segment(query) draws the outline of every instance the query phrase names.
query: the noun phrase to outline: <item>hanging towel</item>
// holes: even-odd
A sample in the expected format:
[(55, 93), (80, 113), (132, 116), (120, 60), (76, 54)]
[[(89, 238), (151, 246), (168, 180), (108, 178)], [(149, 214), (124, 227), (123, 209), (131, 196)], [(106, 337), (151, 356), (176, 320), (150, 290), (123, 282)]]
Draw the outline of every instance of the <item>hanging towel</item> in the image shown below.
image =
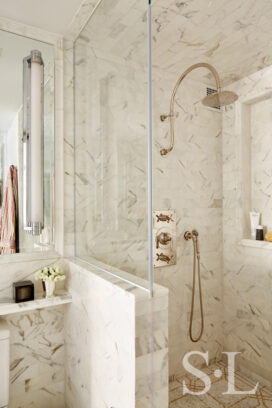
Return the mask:
[(19, 251), (18, 216), (18, 185), (17, 170), (15, 166), (11, 165), (9, 171), (4, 192), (2, 207), (1, 219), (0, 228), (0, 250), (1, 254), (11, 254), (15, 253)]

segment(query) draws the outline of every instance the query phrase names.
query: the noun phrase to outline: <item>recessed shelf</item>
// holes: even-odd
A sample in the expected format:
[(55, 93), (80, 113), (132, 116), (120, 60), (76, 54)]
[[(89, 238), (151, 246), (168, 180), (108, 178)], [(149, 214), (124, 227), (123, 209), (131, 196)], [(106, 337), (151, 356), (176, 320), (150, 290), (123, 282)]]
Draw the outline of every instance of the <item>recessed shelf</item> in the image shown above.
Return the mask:
[(266, 241), (261, 241), (250, 239), (242, 239), (240, 242), (241, 245), (244, 246), (258, 248), (272, 250), (272, 242)]
[(57, 306), (70, 303), (72, 302), (72, 295), (64, 291), (58, 290), (56, 296), (51, 298), (47, 298), (43, 297), (43, 293), (38, 293), (33, 301), (22, 302), (20, 303), (16, 303), (11, 299), (0, 299), (0, 317), (5, 315), (35, 310), (52, 307), (53, 306)]

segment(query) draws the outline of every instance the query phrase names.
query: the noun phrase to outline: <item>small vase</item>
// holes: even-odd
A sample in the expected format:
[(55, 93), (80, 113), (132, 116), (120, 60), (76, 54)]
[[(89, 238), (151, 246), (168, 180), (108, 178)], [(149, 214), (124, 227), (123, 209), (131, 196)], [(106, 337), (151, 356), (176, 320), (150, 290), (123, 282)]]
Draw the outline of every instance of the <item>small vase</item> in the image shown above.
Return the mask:
[(45, 282), (46, 294), (46, 298), (50, 298), (55, 296), (54, 291), (55, 293), (55, 282), (50, 280), (46, 281)]
[(43, 297), (46, 297), (46, 288), (45, 283), (46, 282), (42, 281), (43, 295)]

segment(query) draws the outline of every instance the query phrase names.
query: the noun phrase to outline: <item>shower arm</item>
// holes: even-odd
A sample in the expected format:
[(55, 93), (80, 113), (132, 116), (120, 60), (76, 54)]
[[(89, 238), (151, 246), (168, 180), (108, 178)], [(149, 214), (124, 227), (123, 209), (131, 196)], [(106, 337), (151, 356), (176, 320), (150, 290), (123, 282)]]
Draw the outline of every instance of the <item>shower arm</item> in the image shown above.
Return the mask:
[(215, 79), (217, 88), (217, 92), (221, 92), (221, 87), (220, 82), (219, 75), (215, 68), (211, 65), (207, 63), (198, 63), (191, 66), (186, 70), (184, 72), (179, 78), (176, 84), (172, 93), (170, 104), (170, 113), (167, 115), (161, 115), (160, 117), (161, 121), (165, 121), (169, 116), (170, 120), (170, 147), (168, 148), (162, 148), (159, 153), (163, 156), (167, 155), (173, 148), (174, 144), (174, 105), (176, 94), (182, 81), (189, 73), (195, 69), (200, 68), (206, 68), (211, 71)]

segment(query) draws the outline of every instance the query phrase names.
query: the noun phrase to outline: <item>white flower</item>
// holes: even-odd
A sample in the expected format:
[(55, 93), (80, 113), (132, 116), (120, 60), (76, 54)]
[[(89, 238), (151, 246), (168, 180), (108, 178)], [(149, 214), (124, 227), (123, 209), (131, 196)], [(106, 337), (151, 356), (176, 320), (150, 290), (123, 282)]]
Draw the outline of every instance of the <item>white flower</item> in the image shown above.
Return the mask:
[(36, 280), (40, 280), (45, 281), (49, 280), (52, 281), (61, 281), (65, 279), (66, 277), (62, 272), (60, 267), (58, 266), (54, 267), (45, 267), (42, 269), (36, 272), (35, 275), (34, 274)]
[(38, 270), (35, 274), (36, 275), (34, 275), (36, 280), (41, 280), (43, 275), (42, 272), (42, 270)]
[(64, 274), (60, 274), (54, 277), (56, 278), (54, 279), (57, 283), (57, 281), (62, 281), (66, 278)]

